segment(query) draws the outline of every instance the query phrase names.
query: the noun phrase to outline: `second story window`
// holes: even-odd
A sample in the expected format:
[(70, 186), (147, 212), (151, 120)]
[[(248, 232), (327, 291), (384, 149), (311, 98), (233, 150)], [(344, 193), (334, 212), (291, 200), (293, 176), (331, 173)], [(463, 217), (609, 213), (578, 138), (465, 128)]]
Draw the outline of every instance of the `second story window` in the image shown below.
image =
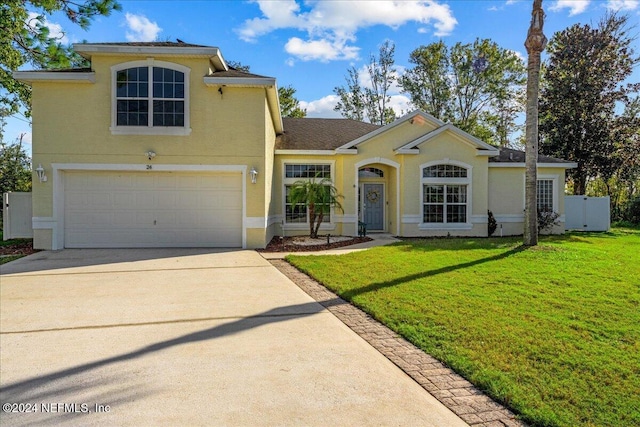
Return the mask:
[(188, 68), (176, 64), (155, 62), (148, 65), (143, 60), (114, 67), (114, 73), (115, 99), (112, 126), (112, 131), (119, 133), (187, 134), (189, 130), (188, 85)]

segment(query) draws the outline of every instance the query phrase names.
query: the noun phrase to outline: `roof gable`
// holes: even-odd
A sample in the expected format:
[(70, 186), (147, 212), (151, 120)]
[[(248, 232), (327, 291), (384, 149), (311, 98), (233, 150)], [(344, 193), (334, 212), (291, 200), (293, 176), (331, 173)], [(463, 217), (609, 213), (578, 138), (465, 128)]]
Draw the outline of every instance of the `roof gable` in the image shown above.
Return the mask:
[(446, 132), (452, 133), (465, 143), (477, 149), (486, 152), (481, 154), (485, 154), (494, 156), (500, 154), (497, 148), (488, 144), (477, 138), (458, 128), (451, 123), (447, 123), (403, 146), (397, 149), (396, 152), (400, 154), (414, 154), (419, 153), (418, 146), (434, 139), (438, 136)]
[(398, 119), (391, 123), (381, 127), (366, 134), (337, 148), (338, 152), (357, 148), (358, 145), (368, 141), (377, 136), (391, 131), (401, 125), (407, 122), (412, 124), (416, 123), (423, 124), (429, 124), (434, 127), (438, 127), (444, 125), (444, 122), (426, 113), (419, 110), (415, 110)]

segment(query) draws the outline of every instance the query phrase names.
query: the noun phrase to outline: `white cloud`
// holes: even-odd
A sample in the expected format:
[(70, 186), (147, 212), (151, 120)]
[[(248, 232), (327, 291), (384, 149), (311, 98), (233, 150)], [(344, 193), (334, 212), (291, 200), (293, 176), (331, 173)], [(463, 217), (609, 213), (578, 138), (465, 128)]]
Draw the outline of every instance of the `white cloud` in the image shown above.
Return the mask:
[(285, 64), (291, 67), (293, 67), (295, 64), (295, 60), (292, 58), (288, 58), (285, 62)]
[(414, 109), (412, 105), (410, 98), (404, 95), (396, 94), (398, 95), (392, 95), (389, 105), (394, 111), (397, 117), (403, 116)]
[[(55, 38), (62, 44), (67, 44), (70, 42), (68, 38), (63, 30), (61, 25), (57, 23), (49, 22), (44, 16), (40, 22), (44, 27), (48, 28), (50, 37)], [(27, 25), (32, 29), (37, 31), (37, 26), (39, 14), (33, 12), (29, 12), (28, 16)]]
[(156, 40), (158, 35), (162, 30), (156, 23), (151, 21), (143, 15), (137, 15), (129, 13), (125, 13), (126, 25), (129, 29), (126, 33), (126, 39), (131, 42), (141, 41), (142, 42), (147, 42)]
[(550, 7), (550, 11), (560, 11), (563, 9), (570, 9), (569, 16), (577, 15), (584, 12), (590, 4), (591, 0), (558, 0), (555, 4)]
[(513, 50), (509, 50), (514, 54), (526, 65), (528, 61), (528, 57), (524, 54), (519, 51)]
[[(452, 32), (457, 23), (449, 6), (445, 4), (439, 4), (435, 0), (405, 1), (322, 1), (305, 3), (306, 10), (302, 10), (301, 4), (294, 0), (273, 1), (267, 0), (256, 0), (262, 13), (263, 17), (246, 20), (237, 31), (241, 39), (252, 42), (261, 36), (280, 29), (294, 29), (306, 32), (308, 37), (306, 41), (298, 37), (290, 38), (285, 47), (288, 52), (305, 60), (315, 59), (323, 61), (340, 59), (345, 60), (357, 57), (358, 48), (350, 44), (356, 41), (357, 30), (377, 25), (382, 25), (397, 28), (409, 22), (414, 22), (426, 25), (433, 25), (435, 36), (445, 36)], [(425, 31), (422, 26), (420, 32)]]
[(304, 61), (313, 60), (318, 60), (323, 62), (327, 62), (333, 60), (340, 60), (357, 59), (359, 48), (347, 45), (341, 41), (315, 40), (305, 41), (297, 37), (293, 37), (285, 44), (285, 51), (290, 54), (299, 58)]
[[(334, 108), (339, 100), (338, 95), (328, 95), (317, 100), (309, 101), (300, 101), (300, 107), (307, 110), (307, 117), (326, 118), (338, 118), (342, 117), (339, 112), (334, 111)], [(413, 110), (410, 99), (404, 95), (397, 94), (391, 96), (389, 106), (393, 109), (397, 116), (403, 115)]]
[(635, 10), (640, 6), (640, 0), (609, 0), (606, 8), (616, 11)]
[(313, 117), (332, 118), (341, 117), (340, 113), (333, 110), (337, 103), (340, 98), (336, 95), (328, 95), (318, 100), (310, 101), (300, 101), (300, 107), (307, 110), (307, 117)]
[(20, 135), (20, 134), (24, 134), (22, 141), (23, 145), (32, 145), (32, 132), (30, 131), (26, 131), (23, 130), (18, 134), (17, 138), (19, 141)]

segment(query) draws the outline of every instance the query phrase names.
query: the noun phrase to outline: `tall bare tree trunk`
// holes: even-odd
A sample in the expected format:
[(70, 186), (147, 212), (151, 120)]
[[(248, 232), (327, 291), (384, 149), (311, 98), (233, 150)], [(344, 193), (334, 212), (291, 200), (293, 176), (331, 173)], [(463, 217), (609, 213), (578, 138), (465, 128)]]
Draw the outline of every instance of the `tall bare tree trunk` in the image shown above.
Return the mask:
[(542, 8), (542, 0), (533, 0), (532, 18), (525, 45), (528, 55), (527, 103), (526, 112), (526, 149), (525, 153), (526, 165), (525, 196), (525, 216), (523, 245), (528, 246), (534, 246), (538, 244), (537, 211), (537, 170), (538, 148), (538, 111), (539, 77), (541, 61), (541, 53), (545, 48), (547, 40), (543, 33), (544, 17), (544, 12)]

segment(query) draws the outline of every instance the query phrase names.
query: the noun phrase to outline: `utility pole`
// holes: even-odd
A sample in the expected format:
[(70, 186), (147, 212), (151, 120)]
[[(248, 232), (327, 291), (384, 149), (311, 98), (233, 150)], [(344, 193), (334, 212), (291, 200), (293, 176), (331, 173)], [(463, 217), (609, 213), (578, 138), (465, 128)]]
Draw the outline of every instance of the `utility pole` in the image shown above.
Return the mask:
[(534, 246), (538, 244), (537, 203), (537, 170), (538, 148), (538, 110), (539, 78), (541, 62), (541, 53), (546, 47), (547, 39), (543, 33), (544, 19), (545, 15), (542, 7), (542, 0), (534, 0), (531, 23), (525, 43), (528, 55), (527, 101), (526, 114), (526, 129), (525, 133), (526, 141), (525, 159), (526, 167), (525, 192), (525, 216), (523, 245), (528, 246)]

